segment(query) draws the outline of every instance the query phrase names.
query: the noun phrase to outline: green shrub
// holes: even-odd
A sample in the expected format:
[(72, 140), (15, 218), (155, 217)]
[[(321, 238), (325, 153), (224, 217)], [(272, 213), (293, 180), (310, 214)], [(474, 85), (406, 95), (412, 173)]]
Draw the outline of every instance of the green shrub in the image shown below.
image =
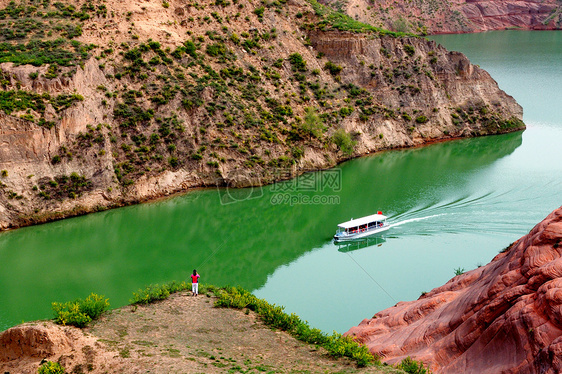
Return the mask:
[(297, 71), (306, 71), (306, 62), (303, 58), (299, 53), (294, 53), (290, 55), (289, 56), (289, 60), (293, 68), (293, 70)]
[(260, 21), (264, 18), (263, 17), (265, 9), (262, 5), (254, 10), (254, 15), (255, 13)]
[(55, 316), (55, 322), (62, 325), (72, 325), (78, 327), (83, 327), (93, 320), (99, 317), (103, 312), (109, 308), (109, 301), (102, 296), (93, 293), (84, 300), (78, 299), (76, 301), (63, 303), (53, 302), (52, 306)]
[(332, 140), (336, 145), (344, 154), (349, 156), (353, 154), (354, 149), (356, 142), (352, 140), (351, 135), (343, 129), (338, 129), (332, 136)]
[(415, 52), (415, 48), (412, 45), (406, 44), (405, 43), (404, 48), (405, 52), (410, 56), (413, 56)]
[(173, 156), (172, 156), (170, 157), (169, 157), (168, 161), (170, 165), (171, 166), (175, 168), (176, 167), (179, 165), (179, 161), (177, 157)]
[(38, 370), (38, 374), (65, 374), (65, 371), (63, 367), (59, 364), (55, 362), (49, 361), (47, 361), (40, 366)]
[(133, 298), (129, 301), (133, 304), (148, 304), (159, 300), (163, 300), (169, 297), (173, 293), (184, 290), (190, 288), (190, 285), (185, 282), (171, 282), (166, 284), (160, 285), (150, 285), (143, 289), (139, 289), (137, 292), (133, 292)]
[(401, 369), (410, 374), (430, 374), (431, 372), (428, 368), (424, 368), (424, 364), (415, 360), (414, 360), (409, 356), (404, 359), (401, 362), (396, 368)]
[(316, 108), (310, 107), (306, 107), (305, 112), (304, 122), (300, 128), (302, 132), (310, 137), (321, 138), (322, 134), (326, 129), (326, 128), (322, 119), (318, 114)]
[(337, 65), (330, 61), (329, 61), (324, 65), (325, 69), (329, 71), (331, 75), (335, 76), (339, 74), (343, 68), (339, 65)]
[(420, 123), (424, 123), (428, 122), (429, 119), (426, 116), (422, 115), (420, 116), (418, 116), (415, 120), (416, 122), (422, 124)]

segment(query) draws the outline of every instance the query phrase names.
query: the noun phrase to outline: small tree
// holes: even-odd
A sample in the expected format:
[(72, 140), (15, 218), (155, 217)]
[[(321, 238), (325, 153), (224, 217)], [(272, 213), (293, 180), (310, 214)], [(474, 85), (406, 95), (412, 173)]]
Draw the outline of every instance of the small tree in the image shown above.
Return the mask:
[(332, 135), (332, 140), (337, 146), (345, 155), (350, 156), (353, 154), (355, 145), (356, 145), (356, 141), (352, 140), (351, 135), (343, 129), (339, 129)]
[(313, 137), (318, 138), (322, 135), (323, 131), (327, 128), (324, 125), (322, 118), (318, 114), (316, 108), (308, 107), (305, 110), (304, 124), (301, 126), (303, 132), (305, 133), (311, 138)]

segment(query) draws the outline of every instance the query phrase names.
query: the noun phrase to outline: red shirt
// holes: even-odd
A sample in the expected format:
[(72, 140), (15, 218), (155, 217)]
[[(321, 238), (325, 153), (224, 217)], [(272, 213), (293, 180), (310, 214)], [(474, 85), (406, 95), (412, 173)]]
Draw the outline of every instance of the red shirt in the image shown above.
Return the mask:
[(194, 275), (191, 275), (192, 283), (198, 283), (198, 278), (201, 276), (198, 274)]

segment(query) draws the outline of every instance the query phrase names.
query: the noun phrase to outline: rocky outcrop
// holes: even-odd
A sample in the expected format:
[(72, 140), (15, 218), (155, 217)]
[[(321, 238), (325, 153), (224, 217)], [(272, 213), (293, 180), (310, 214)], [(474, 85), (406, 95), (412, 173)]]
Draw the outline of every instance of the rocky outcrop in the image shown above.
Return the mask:
[(30, 357), (41, 358), (50, 356), (61, 351), (69, 350), (71, 347), (71, 341), (62, 328), (53, 328), (51, 323), (43, 325), (24, 325), (11, 328), (7, 330), (0, 335), (0, 362), (6, 362), (25, 357)]
[(528, 0), (468, 0), (457, 2), (449, 2), (438, 0), (429, 2), (411, 1), (387, 1), (378, 2), (375, 8), (370, 2), (363, 0), (352, 0), (347, 3), (345, 11), (357, 20), (376, 25), (396, 31), (429, 34), (458, 33), (469, 33), (496, 30), (514, 29), (531, 30), (553, 30), (560, 29), (562, 25), (562, 8), (560, 2), (553, 0), (540, 1)]
[(378, 313), (346, 332), (368, 346), (371, 352), (380, 356), (384, 361), (392, 363), (409, 356), (427, 363), (435, 373), (559, 373), (562, 368), (562, 206), (532, 229), (529, 234), (520, 239), (498, 255), (487, 265), (457, 276), (444, 285), (411, 302), (403, 302)]
[[(545, 30), (560, 29), (562, 21), (560, 3), (555, 1), (538, 2), (534, 1), (491, 1), (468, 1), (460, 6), (460, 10), (467, 20), (467, 25), (471, 32), (478, 31), (500, 30), (514, 28), (532, 30)], [(447, 32), (446, 29), (441, 32)]]
[(0, 370), (4, 373), (32, 374), (37, 372), (39, 367), (43, 362), (50, 361), (56, 362), (66, 368), (66, 372), (95, 372), (107, 372), (109, 367), (115, 369), (112, 364), (118, 363), (120, 357), (110, 350), (97, 338), (89, 334), (85, 334), (81, 329), (71, 326), (61, 326), (49, 321), (41, 321), (22, 324), (3, 331), (0, 335)]

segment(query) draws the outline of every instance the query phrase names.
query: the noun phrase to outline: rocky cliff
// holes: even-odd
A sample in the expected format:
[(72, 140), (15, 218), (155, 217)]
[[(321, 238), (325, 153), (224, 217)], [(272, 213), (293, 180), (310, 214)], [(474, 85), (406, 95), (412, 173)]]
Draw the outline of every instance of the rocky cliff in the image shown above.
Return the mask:
[(302, 0), (279, 1), (257, 5), (245, 0), (169, 1), (158, 3), (78, 0), (66, 3), (7, 3), (0, 10), (0, 228), (16, 227), (142, 201), (200, 186), (245, 186), (271, 182), (313, 169), (332, 167), (341, 160), (384, 149), (417, 145), (441, 139), (502, 133), (524, 128), (521, 107), (483, 70), (471, 64), (464, 55), (446, 50), (432, 42), (418, 38), (400, 38), (377, 31)]
[(537, 1), (529, 0), (468, 0), (451, 2), (440, 0), (393, 1), (385, 0), (374, 5), (371, 1), (359, 0), (351, 0), (341, 7), (340, 2), (326, 1), (326, 3), (350, 15), (355, 19), (395, 31), (423, 34), (468, 33), (496, 30), (514, 29), (531, 30), (553, 30), (560, 29), (562, 25), (562, 4), (556, 0)]
[(402, 302), (377, 314), (371, 319), (366, 319), (347, 333), (368, 345), (372, 353), (379, 355), (387, 362), (395, 362), (407, 356), (424, 361), (437, 373), (559, 373), (562, 368), (562, 207), (552, 213), (523, 237), (504, 250), (487, 265), (457, 276), (444, 285), (411, 302)]

